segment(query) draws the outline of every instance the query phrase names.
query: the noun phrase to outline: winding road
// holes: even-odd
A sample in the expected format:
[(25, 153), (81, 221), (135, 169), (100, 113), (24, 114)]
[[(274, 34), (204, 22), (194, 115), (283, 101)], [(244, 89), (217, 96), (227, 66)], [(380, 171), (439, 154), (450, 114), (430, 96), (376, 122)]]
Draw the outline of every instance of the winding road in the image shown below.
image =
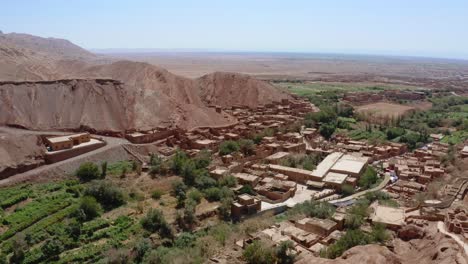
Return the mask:
[[(102, 147), (75, 157), (51, 164), (47, 164), (31, 170), (22, 173), (16, 174), (10, 177), (0, 180), (0, 187), (8, 186), (8, 185), (29, 180), (40, 174), (61, 166), (65, 164), (98, 154), (119, 146), (130, 143), (126, 139), (122, 138), (110, 137), (94, 135), (103, 139), (107, 144)], [(23, 135), (30, 134), (37, 135), (50, 134), (61, 135), (70, 134), (70, 132), (56, 131), (35, 131), (15, 128), (7, 127), (0, 127), (0, 131), (9, 134)]]

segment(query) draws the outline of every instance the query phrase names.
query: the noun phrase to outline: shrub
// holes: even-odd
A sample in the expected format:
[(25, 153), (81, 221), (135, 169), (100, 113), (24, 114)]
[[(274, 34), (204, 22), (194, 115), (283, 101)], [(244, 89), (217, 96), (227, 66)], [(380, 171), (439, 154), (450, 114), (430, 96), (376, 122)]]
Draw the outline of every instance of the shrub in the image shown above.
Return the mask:
[(134, 259), (136, 263), (141, 263), (146, 253), (150, 250), (151, 246), (151, 241), (148, 239), (142, 239), (138, 240), (133, 249), (133, 250), (135, 253), (135, 259)]
[(245, 194), (254, 195), (256, 194), (254, 190), (251, 186), (251, 185), (246, 184), (248, 185), (242, 185), (244, 186), (240, 189), (238, 190), (239, 194)]
[(403, 128), (397, 127), (387, 128), (386, 135), (388, 140), (391, 140), (404, 135), (406, 132), (407, 131)]
[(349, 230), (336, 242), (328, 247), (326, 250), (321, 252), (321, 256), (333, 259), (342, 255), (344, 251), (355, 246), (370, 244), (371, 240), (370, 236), (366, 234), (362, 231), (358, 229), (354, 230)]
[(331, 135), (332, 136), (336, 129), (336, 126), (332, 123), (325, 123), (327, 124), (322, 124), (319, 129), (319, 133), (326, 139), (330, 139)]
[(61, 241), (56, 238), (53, 238), (46, 241), (41, 248), (41, 250), (43, 254), (46, 258), (56, 258), (64, 249), (64, 248)]
[(100, 215), (100, 214), (102, 210), (100, 205), (93, 196), (85, 196), (81, 198), (79, 206), (76, 213), (77, 218), (81, 220), (82, 221), (87, 221), (91, 220)]
[(238, 144), (241, 152), (245, 155), (248, 156), (253, 155), (255, 151), (255, 145), (253, 141), (248, 139), (241, 139)]
[(243, 253), (244, 260), (248, 263), (251, 264), (272, 264), (276, 263), (276, 259), (275, 254), (272, 248), (264, 245), (259, 240), (255, 240), (254, 242), (246, 247)]
[(207, 168), (210, 165), (211, 161), (211, 154), (208, 150), (204, 149), (195, 157), (194, 162), (195, 160), (195, 165), (197, 169)]
[(219, 151), (220, 155), (227, 155), (236, 152), (240, 150), (240, 147), (238, 143), (234, 141), (228, 140), (229, 141), (225, 141), (220, 144)]
[(382, 243), (389, 239), (390, 237), (390, 236), (386, 229), (386, 226), (382, 224), (376, 223), (378, 224), (374, 225), (370, 234), (371, 238), (372, 241), (378, 243)]
[(179, 181), (174, 181), (172, 184), (173, 191), (173, 195), (177, 198), (178, 202), (178, 207), (182, 207), (186, 198), (186, 192), (188, 188), (183, 182)]
[(279, 245), (276, 250), (277, 263), (280, 264), (293, 264), (295, 261), (296, 255), (290, 251), (294, 248), (294, 244), (289, 240), (286, 241), (282, 241)]
[(237, 178), (231, 175), (225, 175), (227, 176), (223, 176), (218, 182), (220, 186), (234, 187), (237, 186)]
[(187, 197), (192, 200), (196, 202), (197, 204), (200, 203), (201, 200), (203, 196), (201, 192), (200, 191), (196, 189), (192, 189), (192, 190), (188, 192)]
[(194, 161), (190, 159), (188, 159), (182, 164), (180, 169), (180, 173), (179, 175), (183, 177), (184, 181), (188, 186), (192, 186), (195, 184), (196, 174), (196, 166)]
[(229, 197), (226, 197), (221, 199), (221, 205), (218, 207), (219, 217), (225, 221), (227, 221), (230, 219), (231, 215), (231, 205), (233, 200)]
[(90, 162), (86, 162), (86, 163), (81, 164), (77, 171), (76, 172), (76, 176), (81, 180), (86, 182), (91, 180), (98, 179), (100, 176), (99, 169), (97, 165), (95, 164)]
[(352, 185), (348, 184), (344, 184), (342, 187), (342, 193), (346, 196), (350, 195), (354, 193), (354, 187)]
[(205, 190), (204, 189), (205, 197), (206, 199), (210, 201), (218, 201), (220, 200), (222, 196), (221, 189), (217, 187), (212, 187)]
[(151, 195), (151, 197), (155, 200), (159, 200), (162, 196), (165, 193), (161, 190), (157, 190), (159, 189), (155, 190), (154, 190)]
[(150, 159), (150, 171), (149, 169), (150, 175), (154, 176), (157, 174), (165, 175), (168, 171), (168, 169), (166, 165), (160, 157), (154, 154), (151, 154)]
[(155, 209), (150, 209), (146, 215), (141, 219), (140, 223), (144, 229), (150, 232), (157, 232), (159, 233), (161, 237), (168, 238), (172, 238), (172, 231), (170, 226), (166, 221), (163, 214), (161, 210)]
[(185, 152), (178, 150), (177, 150), (171, 160), (171, 169), (174, 174), (179, 175), (180, 175), (185, 164), (189, 158)]
[(123, 192), (117, 187), (108, 182), (104, 181), (93, 181), (90, 185), (85, 191), (85, 195), (93, 196), (103, 207), (107, 210), (117, 207), (125, 203)]
[(306, 201), (306, 202), (299, 204), (295, 205), (292, 209), (287, 212), (288, 215), (303, 214), (304, 214), (311, 217), (315, 217), (323, 219), (329, 218), (333, 215), (335, 211), (335, 207), (332, 205), (326, 202), (310, 201)]
[(180, 234), (174, 242), (174, 246), (178, 247), (179, 248), (186, 248), (194, 246), (195, 242), (197, 238), (196, 235), (186, 232), (184, 232)]
[(215, 187), (217, 184), (216, 180), (209, 176), (205, 175), (198, 175), (195, 180), (195, 186), (198, 188), (203, 190), (211, 187)]

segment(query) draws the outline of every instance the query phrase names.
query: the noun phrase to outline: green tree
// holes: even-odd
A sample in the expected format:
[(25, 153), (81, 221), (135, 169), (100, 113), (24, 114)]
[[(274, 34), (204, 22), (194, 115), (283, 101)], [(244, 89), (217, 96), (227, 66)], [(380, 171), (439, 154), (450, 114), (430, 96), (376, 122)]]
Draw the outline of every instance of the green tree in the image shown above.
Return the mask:
[(91, 162), (87, 162), (82, 164), (81, 164), (77, 171), (76, 172), (76, 176), (81, 180), (86, 182), (91, 180), (98, 179), (100, 175), (98, 166), (95, 164)]
[(369, 166), (366, 169), (366, 170), (363, 175), (359, 178), (358, 183), (359, 186), (366, 189), (370, 188), (373, 185), (377, 182), (378, 178), (378, 177), (377, 173), (373, 167)]

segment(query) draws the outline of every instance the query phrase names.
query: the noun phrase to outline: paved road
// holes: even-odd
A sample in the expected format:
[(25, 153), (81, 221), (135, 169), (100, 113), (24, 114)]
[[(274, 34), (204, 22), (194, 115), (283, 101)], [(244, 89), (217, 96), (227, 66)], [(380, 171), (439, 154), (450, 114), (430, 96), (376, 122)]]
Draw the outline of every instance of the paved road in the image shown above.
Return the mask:
[(439, 221), (437, 224), (438, 231), (446, 235), (451, 237), (453, 239), (464, 249), (465, 255), (467, 255), (468, 257), (468, 244), (467, 244), (458, 236), (454, 234), (447, 231), (443, 222)]
[(382, 189), (387, 185), (390, 180), (390, 176), (386, 174), (382, 182), (376, 187), (363, 191), (356, 193), (347, 197), (331, 201), (329, 202), (333, 204), (337, 203), (346, 202), (355, 199), (364, 195), (367, 193), (375, 191), (378, 191)]
[[(5, 179), (0, 180), (0, 187), (4, 187), (13, 183), (22, 182), (29, 179), (33, 178), (38, 175), (47, 171), (61, 166), (68, 163), (103, 152), (112, 148), (125, 144), (129, 143), (126, 139), (113, 137), (108, 137), (97, 135), (94, 136), (100, 137), (107, 142), (106, 146), (100, 148), (83, 154), (66, 160), (51, 164), (41, 166), (35, 169), (30, 170), (23, 173), (16, 174), (12, 176)], [(21, 135), (32, 134), (36, 135), (47, 134), (55, 134), (57, 135), (70, 134), (69, 132), (57, 131), (33, 131), (27, 130), (8, 127), (0, 127), (0, 132), (11, 134)]]

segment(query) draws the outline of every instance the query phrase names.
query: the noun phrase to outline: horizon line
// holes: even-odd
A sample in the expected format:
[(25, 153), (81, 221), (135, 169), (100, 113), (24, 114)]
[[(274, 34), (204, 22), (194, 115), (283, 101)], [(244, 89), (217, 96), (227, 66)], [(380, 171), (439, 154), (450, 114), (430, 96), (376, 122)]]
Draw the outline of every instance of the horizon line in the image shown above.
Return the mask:
[(100, 54), (121, 54), (128, 53), (137, 54), (154, 52), (155, 53), (224, 53), (226, 54), (233, 53), (270, 54), (292, 54), (325, 55), (360, 56), (377, 57), (404, 58), (423, 59), (452, 60), (464, 62), (468, 62), (468, 54), (457, 57), (458, 56), (442, 55), (427, 55), (422, 52), (422, 54), (412, 54), (408, 52), (386, 51), (374, 51), (376, 52), (368, 51), (292, 51), (270, 50), (235, 50), (227, 49), (205, 48), (85, 48), (89, 51)]

